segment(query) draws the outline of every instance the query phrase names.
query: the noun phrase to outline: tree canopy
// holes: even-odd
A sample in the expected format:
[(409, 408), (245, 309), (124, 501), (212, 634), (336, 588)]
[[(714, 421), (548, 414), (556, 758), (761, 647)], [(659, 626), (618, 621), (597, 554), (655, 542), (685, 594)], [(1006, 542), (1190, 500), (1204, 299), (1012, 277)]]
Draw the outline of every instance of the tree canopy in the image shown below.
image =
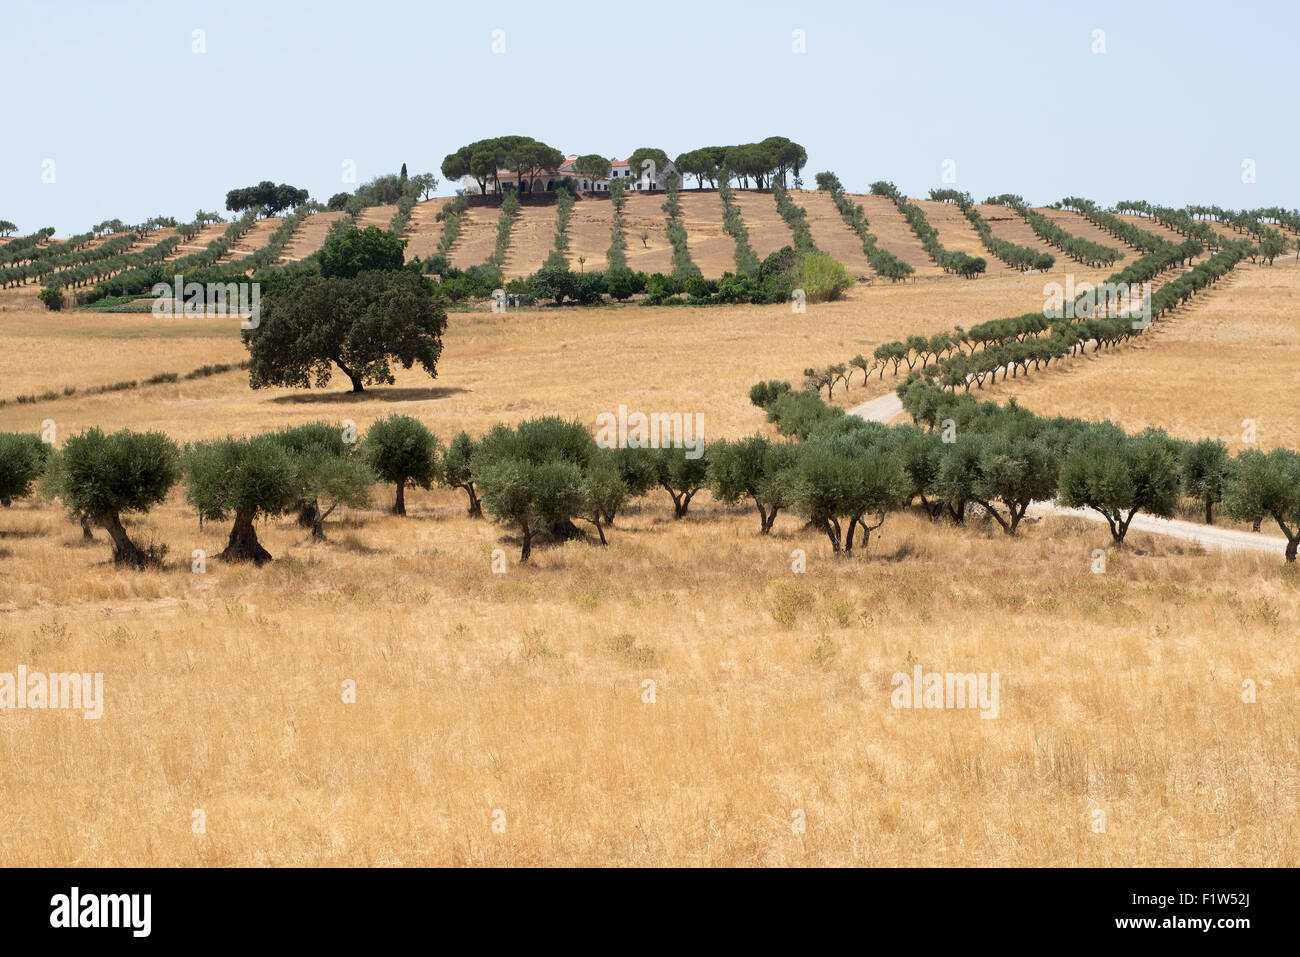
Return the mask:
[(226, 210), (233, 212), (241, 212), (249, 209), (264, 207), (268, 215), (275, 215), (281, 212), (295, 208), (309, 200), (309, 192), (305, 189), (296, 188), (284, 183), (278, 185), (268, 180), (253, 186), (230, 190), (226, 197)]
[(353, 392), (362, 392), (366, 384), (393, 383), (392, 361), (409, 370), (417, 362), (434, 378), (446, 324), (446, 312), (432, 291), (432, 283), (408, 270), (362, 272), (353, 277), (304, 277), (263, 302), (260, 325), (242, 333), (250, 354), (250, 384), (254, 389), (266, 386), (323, 387), (329, 383), (334, 365), (350, 379)]
[(466, 145), (445, 157), (441, 166), (442, 174), (453, 181), (470, 175), (477, 183), (482, 194), (492, 185), (499, 191), (502, 185), (499, 179), (499, 171), (506, 170), (516, 174), (516, 188), (522, 192), (525, 179), (531, 193), (536, 178), (543, 170), (559, 168), (565, 158), (562, 152), (531, 137), (510, 135), (479, 140)]

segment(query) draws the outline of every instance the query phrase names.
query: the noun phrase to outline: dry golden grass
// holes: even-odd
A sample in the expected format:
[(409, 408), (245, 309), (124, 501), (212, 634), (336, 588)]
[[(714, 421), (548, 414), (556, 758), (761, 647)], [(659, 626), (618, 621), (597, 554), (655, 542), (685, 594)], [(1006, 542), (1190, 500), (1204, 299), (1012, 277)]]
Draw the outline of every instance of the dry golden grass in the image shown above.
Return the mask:
[[(607, 550), (582, 542), (544, 549), (524, 568), (501, 528), (465, 518), (460, 493), (417, 494), (406, 521), (372, 511), (347, 515), (322, 546), (285, 521), (264, 524), (261, 534), (278, 561), (260, 571), (210, 560), (206, 574), (190, 573), (191, 549), (219, 550), (225, 528), (197, 525), (176, 497), (133, 530), (170, 545), (176, 558), (164, 571), (126, 574), (106, 565), (107, 545), (86, 546), (56, 508), (20, 505), (4, 513), (5, 593), (0, 652), (9, 669), (104, 672), (106, 706), (100, 721), (62, 712), (8, 712), (0, 724), (3, 752), (0, 851), (11, 865), (469, 864), (1296, 865), (1300, 836), (1297, 576), (1274, 559), (1210, 555), (1138, 536), (1102, 577), (1088, 571), (1106, 533), (1090, 523), (1035, 526), (1015, 542), (990, 529), (952, 530), (906, 515), (891, 518), (867, 559), (833, 560), (823, 539), (787, 516), (763, 539), (754, 514), (700, 502), (683, 522), (672, 522), (662, 492), (618, 521)], [(928, 671), (1000, 674), (1000, 716), (982, 721), (975, 711), (897, 711), (890, 706), (890, 676), (919, 664)], [(489, 571), (494, 547), (509, 550), (506, 573)], [(807, 551), (807, 573), (790, 572), (794, 549)], [(206, 814), (206, 835), (191, 833), (192, 811)], [(1258, 702), (1241, 701), (1245, 680), (1256, 682)], [(1092, 833), (1093, 811), (1106, 813), (1106, 833)], [(343, 702), (344, 682), (355, 681), (356, 703)], [(807, 833), (791, 828), (802, 810)]]
[[(262, 523), (258, 532), (277, 561), (259, 570), (209, 559), (205, 574), (190, 573), (191, 551), (219, 552), (226, 525), (199, 526), (180, 493), (130, 527), (137, 540), (170, 546), (164, 569), (137, 574), (114, 569), (102, 531), (89, 546), (55, 504), (27, 500), (0, 512), (0, 670), (104, 672), (104, 718), (26, 711), (0, 713), (0, 853), (13, 865), (459, 864), (1296, 865), (1300, 845), (1299, 580), (1276, 557), (1216, 553), (1135, 532), (1101, 575), (1091, 573), (1093, 549), (1107, 546), (1105, 527), (1061, 518), (1029, 523), (1014, 541), (986, 526), (940, 527), (912, 514), (892, 515), (866, 555), (835, 561), (824, 539), (787, 515), (765, 539), (752, 512), (699, 497), (678, 523), (657, 491), (621, 515), (605, 550), (588, 541), (545, 545), (521, 568), (512, 532), (465, 516), (462, 492), (412, 492), (407, 520), (386, 514), (391, 490), (379, 488), (372, 508), (339, 514), (322, 545), (284, 518)], [(792, 316), (785, 307), (572, 309), (452, 314), (438, 380), (402, 372), (397, 386), (354, 398), (337, 379), (326, 392), (248, 391), (245, 374), (0, 409), (0, 428), (32, 430), (50, 416), (65, 437), (91, 425), (164, 429), (181, 440), (349, 417), (361, 428), (389, 411), (416, 414), (442, 436), (552, 412), (588, 421), (621, 403), (648, 411), (701, 411), (710, 438), (765, 428), (744, 394), (752, 382), (867, 353), (880, 341), (1037, 309), (1048, 275), (859, 286), (848, 300)], [(1149, 343), (985, 391), (1045, 411), (1109, 415), (1133, 427), (1155, 420), (1181, 434), (1237, 415), (1253, 390), (1263, 441), (1295, 419), (1293, 307), (1300, 270), (1252, 269), (1168, 322)], [(243, 357), (235, 323), (21, 311), (0, 316), (0, 377), (16, 395), (69, 379), (82, 386)], [(920, 664), (926, 671), (1000, 674), (1000, 716), (891, 708), (890, 677)], [(855, 403), (893, 386), (889, 376), (845, 397)], [(491, 573), (493, 549), (506, 551), (507, 571)], [(807, 553), (807, 573), (792, 572), (794, 550)], [(191, 832), (193, 811), (206, 813), (206, 834)], [(1256, 703), (1241, 700), (1246, 680), (1257, 685)]]
[[(553, 204), (543, 205), (522, 205), (512, 228), (506, 261), (503, 270), (506, 277), (511, 278), (530, 275), (541, 267), (554, 246), (556, 227), (557, 206)], [(572, 264), (576, 269), (579, 265), (575, 258)], [(411, 254), (408, 246), (408, 259)]]

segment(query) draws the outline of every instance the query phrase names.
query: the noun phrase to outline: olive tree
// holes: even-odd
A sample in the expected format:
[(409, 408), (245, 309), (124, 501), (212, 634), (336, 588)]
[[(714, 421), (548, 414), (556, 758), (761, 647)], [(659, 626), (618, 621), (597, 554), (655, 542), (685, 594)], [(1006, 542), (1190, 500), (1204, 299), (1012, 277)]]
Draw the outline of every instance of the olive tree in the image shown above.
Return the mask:
[(533, 537), (544, 528), (557, 538), (572, 538), (580, 534), (572, 519), (587, 514), (584, 482), (598, 450), (594, 438), (582, 424), (552, 416), (523, 421), (513, 428), (500, 423), (481, 438), (473, 463), (473, 475), (481, 494), (484, 508), (499, 521), (517, 528), (521, 539), (521, 563), (530, 559)]
[(48, 457), (49, 447), (38, 435), (27, 433), (0, 433), (0, 505), (8, 508), (13, 500), (24, 498), (30, 494), (34, 483), (42, 474)]
[(630, 495), (628, 487), (621, 478), (619, 464), (614, 455), (615, 450), (597, 449), (580, 481), (579, 488), (579, 502), (576, 513), (595, 527), (601, 546), (608, 545), (604, 528), (607, 516), (612, 518), (626, 503)]
[(827, 535), (835, 554), (850, 554), (854, 546), (855, 529), (862, 528), (864, 550), (871, 532), (881, 527), (888, 512), (898, 506), (906, 494), (908, 483), (896, 454), (884, 443), (871, 446), (848, 435), (809, 441), (801, 450), (795, 484), (796, 507), (809, 521)]
[(139, 568), (156, 562), (159, 555), (142, 549), (132, 541), (122, 523), (121, 516), (127, 513), (144, 513), (163, 500), (180, 477), (180, 453), (175, 443), (164, 434), (157, 432), (139, 433), (126, 430), (106, 434), (96, 427), (68, 440), (58, 457), (56, 490), (59, 497), (72, 512), (105, 529), (113, 544), (115, 564)]
[(1179, 496), (1179, 462), (1168, 436), (1149, 430), (1137, 436), (1126, 436), (1112, 427), (1100, 425), (1083, 433), (1073, 445), (1062, 463), (1059, 484), (1059, 502), (1068, 507), (1086, 507), (1097, 511), (1106, 519), (1115, 544), (1121, 548), (1133, 517), (1140, 511), (1163, 517), (1172, 517)]
[(761, 434), (734, 441), (722, 440), (710, 445), (708, 452), (709, 489), (714, 498), (727, 504), (734, 504), (746, 496), (753, 501), (760, 515), (760, 534), (769, 534), (780, 511), (795, 504), (794, 483), (798, 459), (799, 446), (792, 443), (774, 442)]
[(1207, 525), (1213, 524), (1213, 506), (1223, 500), (1224, 489), (1231, 477), (1233, 469), (1233, 461), (1229, 456), (1226, 444), (1219, 440), (1206, 438), (1196, 442), (1185, 444), (1180, 465), (1182, 485), (1184, 494), (1202, 504), (1205, 510), (1205, 521)]
[(361, 452), (365, 461), (381, 481), (394, 484), (396, 488), (395, 500), (391, 510), (395, 515), (406, 516), (405, 489), (408, 483), (428, 489), (438, 477), (438, 441), (435, 435), (417, 419), (394, 414), (376, 421), (367, 431)]
[(1252, 449), (1241, 452), (1237, 458), (1237, 467), (1225, 490), (1224, 507), (1233, 519), (1256, 522), (1263, 517), (1272, 517), (1286, 537), (1285, 557), (1287, 562), (1295, 562), (1300, 544), (1300, 454), (1290, 449), (1279, 448), (1268, 452)]
[[(655, 460), (655, 450), (630, 447), (625, 446), (609, 450), (610, 455), (617, 469), (619, 478), (627, 491), (627, 498), (620, 504), (620, 508), (628, 500), (644, 496), (658, 484), (658, 470)], [(609, 510), (602, 515), (606, 526), (613, 526), (617, 510)]]
[[(354, 444), (347, 441), (348, 432), (342, 427), (323, 422), (314, 422), (272, 433), (272, 438), (281, 445), (295, 457), (310, 453), (314, 456), (323, 455), (342, 457), (350, 454), (354, 449)], [(305, 493), (305, 497), (294, 505), (298, 513), (298, 524), (305, 528), (315, 528), (319, 518), (319, 508), (316, 498)]]
[[(1009, 536), (1014, 534), (1032, 502), (1050, 499), (1055, 495), (1058, 478), (1058, 463), (1045, 445), (1027, 438), (994, 435), (983, 437), (977, 463), (977, 471), (969, 496), (986, 511)], [(1001, 502), (1009, 513), (1004, 517), (994, 505)]]
[(224, 520), (233, 515), (233, 523), (226, 548), (217, 557), (234, 562), (250, 561), (259, 567), (273, 558), (259, 542), (254, 522), (259, 517), (273, 517), (287, 511), (299, 500), (302, 490), (297, 481), (297, 469), (293, 455), (269, 434), (245, 438), (234, 438), (196, 443), (186, 448), (186, 496), (203, 520)]
[(294, 455), (295, 482), (300, 500), (310, 502), (312, 506), (312, 539), (319, 541), (325, 540), (324, 523), (337, 507), (362, 508), (369, 504), (371, 488), (377, 477), (368, 464), (360, 455), (351, 453), (336, 454), (325, 446), (313, 444)]
[(441, 483), (452, 489), (463, 489), (468, 497), (468, 517), (473, 518), (482, 518), (482, 506), (476, 490), (472, 466), (477, 443), (463, 430), (453, 438), (438, 465), (438, 478)]
[(693, 497), (708, 482), (708, 465), (707, 454), (692, 455), (693, 451), (682, 447), (665, 446), (656, 450), (653, 459), (655, 465), (657, 484), (670, 494), (674, 508), (674, 519), (681, 519), (686, 515)]

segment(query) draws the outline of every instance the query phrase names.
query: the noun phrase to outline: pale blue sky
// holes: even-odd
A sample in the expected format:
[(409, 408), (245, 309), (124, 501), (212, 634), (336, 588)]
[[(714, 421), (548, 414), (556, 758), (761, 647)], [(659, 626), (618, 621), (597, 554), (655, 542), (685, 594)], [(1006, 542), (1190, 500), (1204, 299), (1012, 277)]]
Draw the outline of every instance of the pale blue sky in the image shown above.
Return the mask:
[[(832, 168), (852, 192), (884, 177), (915, 197), (940, 184), (943, 160), (956, 163), (956, 186), (978, 196), (1012, 190), (1039, 204), (1077, 193), (1108, 204), (1122, 199), (1300, 207), (1300, 134), (1295, 123), (1300, 77), (1295, 57), (1300, 17), (1294, 2), (963, 3), (735, 2), (484, 3), (322, 2), (94, 2), (5, 0), (0, 18), (0, 72), (5, 82), (5, 142), (0, 151), (0, 215), (27, 231), (50, 224), (63, 236), (110, 217), (134, 222), (159, 213), (189, 220), (197, 208), (223, 209), (226, 190), (268, 178), (303, 186), (322, 201), (342, 189), (341, 164), (354, 159), (360, 181), (407, 164), (410, 172), (436, 171), (444, 155), (472, 139), (508, 133), (535, 136), (564, 151), (624, 156), (639, 145), (662, 146), (671, 156), (690, 148), (786, 135), (807, 147), (810, 173)], [(1257, 182), (1241, 182), (1245, 159), (1255, 161)], [(192, 52), (195, 29), (205, 30), (206, 53)], [(493, 53), (493, 30), (505, 30), (505, 53)], [(804, 30), (806, 53), (792, 52), (794, 30)], [(1092, 53), (1097, 29), (1105, 30), (1105, 53)], [(41, 182), (46, 160), (54, 161), (54, 183)]]

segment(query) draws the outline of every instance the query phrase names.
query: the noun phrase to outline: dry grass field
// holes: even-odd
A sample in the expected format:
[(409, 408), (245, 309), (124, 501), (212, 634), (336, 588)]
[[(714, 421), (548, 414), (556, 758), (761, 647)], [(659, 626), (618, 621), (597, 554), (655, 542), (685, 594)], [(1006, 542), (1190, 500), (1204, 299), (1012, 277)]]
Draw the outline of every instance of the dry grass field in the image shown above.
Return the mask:
[[(537, 552), (533, 566), (489, 571), (500, 530), (465, 518), (460, 497), (421, 493), (404, 521), (375, 510), (347, 515), (318, 546), (289, 522), (268, 523), (260, 534), (278, 560), (260, 571), (211, 562), (205, 575), (190, 573), (190, 550), (221, 548), (223, 528), (201, 529), (179, 501), (155, 511), (136, 533), (171, 545), (175, 558), (163, 572), (115, 572), (102, 542), (87, 547), (55, 508), (20, 505), (6, 512), (0, 654), (31, 669), (103, 671), (106, 703), (99, 721), (61, 712), (9, 712), (1, 723), (0, 854), (12, 865), (461, 864), (1296, 865), (1300, 725), (1296, 715), (1299, 603), (1294, 572), (1274, 560), (1208, 555), (1140, 537), (1104, 577), (1089, 573), (1090, 550), (1105, 545), (1096, 525), (1056, 522), (1011, 541), (985, 529), (957, 533), (905, 515), (892, 518), (866, 558), (833, 562), (823, 540), (784, 517), (770, 540), (757, 537), (755, 516), (700, 503), (676, 523), (661, 494), (619, 520), (607, 550), (579, 542)], [(899, 711), (890, 706), (890, 678), (919, 664), (926, 670), (999, 673), (999, 717), (983, 721), (975, 711)], [(808, 553), (806, 574), (790, 573), (794, 549)], [(1258, 683), (1258, 701), (1241, 702), (1244, 680)], [(193, 811), (205, 813), (206, 834), (192, 833)]]
[[(0, 854), (9, 865), (782, 864), (945, 865), (1300, 865), (1300, 578), (1275, 557), (1221, 553), (1137, 532), (1101, 575), (1091, 572), (1093, 550), (1108, 545), (1104, 526), (1058, 517), (1029, 522), (1017, 540), (979, 523), (961, 530), (896, 513), (862, 556), (834, 561), (824, 537), (783, 513), (771, 538), (757, 535), (757, 515), (698, 496), (685, 519), (674, 522), (666, 493), (656, 490), (620, 515), (606, 550), (588, 541), (541, 545), (523, 567), (512, 531), (465, 515), (463, 492), (408, 492), (408, 518), (390, 516), (391, 489), (376, 487), (371, 508), (336, 512), (321, 544), (285, 517), (258, 527), (275, 561), (261, 570), (208, 559), (204, 573), (191, 572), (193, 550), (216, 555), (229, 528), (199, 523), (180, 492), (130, 527), (137, 540), (168, 545), (164, 568), (139, 574), (114, 569), (102, 531), (88, 544), (56, 504), (32, 498), (0, 511), (0, 670), (103, 672), (104, 717), (54, 712), (0, 712)], [(750, 383), (869, 353), (879, 342), (1041, 308), (1043, 282), (1104, 277), (1061, 261), (1051, 274), (863, 285), (798, 317), (782, 306), (452, 312), (437, 380), (413, 371), (355, 397), (337, 377), (327, 390), (249, 390), (245, 373), (18, 405), (13, 397), (242, 360), (236, 321), (38, 312), (15, 294), (0, 295), (0, 429), (33, 431), (52, 418), (62, 438), (88, 427), (162, 429), (181, 441), (351, 418), (360, 429), (391, 411), (416, 415), (442, 437), (551, 413), (593, 422), (616, 407), (701, 413), (710, 439), (771, 429), (745, 396)], [(1261, 444), (1296, 444), (1300, 267), (1246, 267), (1134, 344), (983, 390), (982, 398), (1016, 397), (1031, 408), (1231, 438), (1243, 418), (1257, 418)], [(999, 674), (1000, 711), (893, 709), (891, 675), (913, 670)], [(754, 247), (762, 255), (785, 227), (769, 195), (742, 197)], [(579, 202), (572, 223), (596, 243), (598, 206)], [(871, 204), (867, 213), (881, 241), (906, 223)], [(892, 388), (889, 375), (835, 398), (852, 405)], [(662, 197), (640, 197), (633, 219), (649, 219)], [(507, 554), (504, 573), (491, 570), (496, 548)]]

